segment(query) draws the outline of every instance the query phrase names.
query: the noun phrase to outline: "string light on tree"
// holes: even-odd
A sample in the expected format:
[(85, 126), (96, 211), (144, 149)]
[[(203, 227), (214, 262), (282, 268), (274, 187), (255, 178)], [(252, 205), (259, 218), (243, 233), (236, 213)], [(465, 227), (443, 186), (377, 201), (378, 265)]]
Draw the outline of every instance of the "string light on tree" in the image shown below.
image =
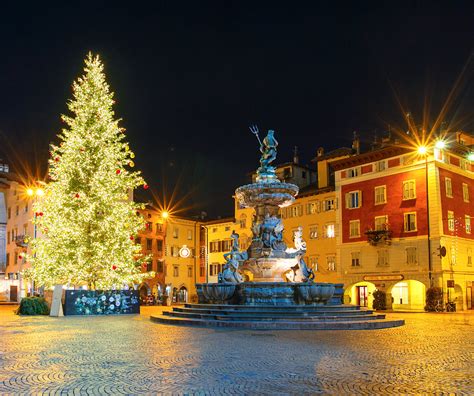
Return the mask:
[(86, 285), (92, 288), (108, 289), (138, 282), (154, 274), (141, 272), (141, 264), (145, 259), (141, 253), (141, 247), (134, 242), (134, 237), (144, 226), (144, 218), (135, 215), (139, 205), (127, 199), (129, 191), (146, 184), (138, 171), (132, 172), (126, 169), (134, 155), (125, 141), (124, 129), (118, 126), (120, 120), (114, 119), (113, 104), (113, 94), (109, 89), (99, 57), (89, 54), (85, 61), (85, 73), (73, 85), (73, 99), (67, 103), (72, 114), (61, 116), (66, 126), (59, 135), (60, 144), (51, 146), (49, 165), (49, 183), (45, 186), (44, 197), (35, 204), (35, 223), (43, 233), (43, 237), (34, 241), (31, 272), (35, 280), (41, 285), (50, 286), (55, 284)]

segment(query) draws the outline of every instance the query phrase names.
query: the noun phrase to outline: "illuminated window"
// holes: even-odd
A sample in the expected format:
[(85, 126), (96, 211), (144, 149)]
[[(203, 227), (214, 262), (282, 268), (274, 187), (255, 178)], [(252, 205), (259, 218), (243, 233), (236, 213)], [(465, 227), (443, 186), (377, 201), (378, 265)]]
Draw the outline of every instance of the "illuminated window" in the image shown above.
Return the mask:
[(464, 170), (467, 170), (468, 166), (468, 161), (464, 159), (460, 159), (460, 168)]
[(327, 238), (331, 238), (335, 237), (335, 225), (332, 223), (325, 225), (325, 234)]
[(375, 230), (378, 231), (387, 230), (388, 228), (388, 216), (386, 215), (382, 216), (376, 216), (375, 219)]
[(465, 230), (467, 234), (470, 234), (471, 232), (471, 219), (469, 215), (465, 215)]
[(210, 242), (210, 245), (209, 250), (210, 248), (210, 253), (219, 252), (219, 241), (212, 241), (214, 242)]
[(469, 191), (468, 184), (464, 183), (462, 184), (463, 188), (463, 198), (464, 202), (469, 202), (470, 200), (469, 195)]
[(411, 212), (409, 213), (405, 213), (404, 216), (404, 231), (407, 232), (412, 232), (417, 231), (417, 223), (416, 212)]
[(450, 231), (454, 231), (455, 226), (454, 213), (453, 211), (448, 211), (448, 230)]
[(354, 208), (358, 208), (362, 206), (362, 192), (360, 191), (353, 191), (345, 194), (346, 200), (346, 208), (352, 209)]
[(156, 233), (160, 233), (163, 232), (163, 224), (161, 223), (156, 223)]
[(381, 160), (381, 161), (376, 162), (376, 171), (378, 172), (382, 171), (386, 169), (386, 162), (385, 160)]
[(335, 201), (336, 203), (335, 199), (327, 199), (323, 201), (323, 211), (327, 211), (334, 210), (336, 209)]
[(353, 220), (349, 222), (349, 226), (350, 232), (349, 234), (350, 238), (355, 238), (360, 237), (360, 220)]
[(310, 239), (317, 239), (318, 237), (318, 225), (312, 225), (311, 227), (310, 225), (309, 235)]
[(375, 193), (375, 205), (382, 204), (383, 204), (387, 202), (386, 195), (386, 186), (385, 185), (381, 186), (375, 187), (374, 191)]
[(359, 267), (360, 265), (360, 252), (351, 252), (351, 263), (352, 267)]
[(446, 196), (451, 198), (453, 197), (452, 192), (452, 182), (450, 178), (446, 177), (445, 180), (445, 188)]
[(377, 265), (380, 266), (387, 266), (389, 265), (389, 261), (388, 250), (386, 249), (382, 249), (377, 251), (378, 257)]
[(327, 265), (328, 271), (336, 271), (336, 259), (335, 255), (328, 255), (327, 258)]
[(319, 208), (320, 202), (318, 201), (313, 201), (315, 202), (310, 202), (308, 203), (306, 208), (306, 212), (308, 215), (317, 213), (319, 212)]
[(317, 272), (318, 270), (318, 264), (319, 256), (317, 255), (313, 255), (315, 256), (309, 256), (309, 264), (310, 268), (312, 268), (314, 272)]
[(231, 250), (232, 246), (232, 240), (224, 240), (222, 241), (221, 242), (221, 247), (220, 251), (225, 252), (227, 252)]
[(414, 180), (408, 180), (403, 182), (402, 186), (403, 190), (403, 200), (407, 200), (416, 198), (416, 181)]
[(417, 248), (415, 247), (407, 247), (406, 250), (406, 256), (407, 264), (417, 264)]
[(241, 215), (240, 220), (239, 218), (240, 228), (246, 228), (246, 215)]
[(174, 257), (178, 257), (179, 253), (179, 247), (177, 246), (171, 246), (171, 255)]

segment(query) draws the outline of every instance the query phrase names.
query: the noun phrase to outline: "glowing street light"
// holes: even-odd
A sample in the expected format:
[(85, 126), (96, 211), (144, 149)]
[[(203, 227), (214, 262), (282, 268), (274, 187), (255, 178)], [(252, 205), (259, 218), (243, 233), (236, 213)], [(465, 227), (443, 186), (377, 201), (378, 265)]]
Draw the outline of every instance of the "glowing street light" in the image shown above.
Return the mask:
[(169, 216), (169, 212), (167, 211), (162, 211), (161, 215), (163, 219), (167, 219)]
[(470, 153), (467, 158), (468, 158), (469, 161), (474, 161), (474, 152), (472, 153)]
[(426, 155), (428, 151), (426, 146), (419, 146), (417, 150), (418, 154), (422, 155)]
[(445, 141), (441, 140), (437, 140), (435, 144), (435, 148), (439, 149), (443, 149), (447, 146), (446, 145)]

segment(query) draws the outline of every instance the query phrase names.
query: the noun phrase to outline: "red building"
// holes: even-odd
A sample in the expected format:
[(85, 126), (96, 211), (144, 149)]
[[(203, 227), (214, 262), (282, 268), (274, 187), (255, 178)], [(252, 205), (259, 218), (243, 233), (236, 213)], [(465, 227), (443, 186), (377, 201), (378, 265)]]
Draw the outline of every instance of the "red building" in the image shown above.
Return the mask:
[[(425, 303), (425, 291), (428, 286), (442, 286), (447, 301), (455, 301), (458, 309), (472, 309), (474, 272), (472, 265), (473, 235), (471, 231), (471, 220), (474, 216), (473, 191), (474, 168), (472, 163), (473, 137), (463, 133), (456, 133), (445, 145), (433, 142), (424, 154), (393, 144), (343, 159), (333, 164), (336, 181), (336, 191), (341, 204), (337, 216), (339, 231), (337, 238), (337, 255), (343, 280), (346, 285), (345, 301), (370, 306), (372, 302), (372, 293), (376, 288), (387, 292), (387, 303), (394, 309), (404, 309), (423, 310)], [(438, 256), (439, 251), (448, 253), (443, 257)]]

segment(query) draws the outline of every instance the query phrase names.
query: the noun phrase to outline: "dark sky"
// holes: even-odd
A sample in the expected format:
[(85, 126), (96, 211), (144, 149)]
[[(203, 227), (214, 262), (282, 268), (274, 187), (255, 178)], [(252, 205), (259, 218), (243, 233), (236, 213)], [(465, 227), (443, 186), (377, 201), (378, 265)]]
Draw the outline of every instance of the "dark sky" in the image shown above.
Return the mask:
[(368, 144), (376, 129), (380, 135), (390, 125), (403, 125), (403, 117), (393, 93), (421, 123), (425, 99), (431, 101), (431, 119), (435, 117), (465, 66), (464, 73), (447, 116), (447, 123), (472, 131), (474, 102), (473, 72), (474, 62), (468, 60), (474, 48), (474, 8), (467, 2), (363, 2), (331, 2), (157, 1), (154, 6), (131, 2), (124, 6), (98, 1), (75, 7), (66, 5), (49, 9), (45, 4), (31, 8), (3, 6), (0, 18), (0, 155), (20, 170), (24, 164), (45, 166), (49, 141), (54, 141), (61, 127), (59, 114), (66, 112), (66, 100), (71, 97), (71, 82), (82, 73), (83, 59), (89, 50), (100, 54), (105, 63), (108, 80), (117, 98), (116, 114), (123, 119), (131, 147), (136, 153), (136, 163), (159, 198), (175, 191), (175, 201), (187, 196), (181, 206), (192, 206), (194, 210), (206, 210), (211, 216), (232, 214), (232, 192), (258, 164), (258, 144), (247, 129), (254, 122), (264, 134), (267, 129), (274, 129), (279, 143), (279, 162), (290, 160), (294, 145), (299, 147), (302, 160), (308, 163), (320, 145), (328, 149), (350, 145), (352, 131), (357, 130)]

